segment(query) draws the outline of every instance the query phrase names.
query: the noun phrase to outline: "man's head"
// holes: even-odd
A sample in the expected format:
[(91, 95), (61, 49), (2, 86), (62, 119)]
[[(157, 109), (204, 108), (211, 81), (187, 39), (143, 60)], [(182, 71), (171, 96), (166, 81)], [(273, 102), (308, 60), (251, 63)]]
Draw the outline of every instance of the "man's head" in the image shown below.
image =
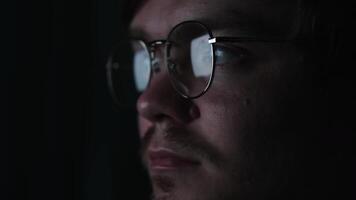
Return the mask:
[(216, 63), (211, 87), (199, 98), (189, 99), (182, 97), (172, 85), (164, 57), (163, 48), (154, 51), (159, 58), (159, 69), (151, 74), (149, 86), (142, 92), (137, 102), (139, 128), (143, 149), (143, 159), (151, 178), (155, 199), (190, 200), (272, 199), (285, 197), (304, 198), (306, 178), (305, 174), (310, 175), (308, 165), (312, 165), (310, 157), (319, 156), (318, 144), (312, 143), (317, 139), (322, 118), (318, 118), (325, 102), (320, 102), (323, 92), (318, 90), (320, 77), (313, 76), (319, 72), (319, 62), (310, 62), (311, 55), (315, 55), (313, 41), (309, 38), (303, 21), (308, 14), (308, 9), (302, 10), (304, 1), (261, 0), (148, 0), (142, 2), (136, 11), (130, 25), (130, 29), (133, 34), (146, 42), (165, 39), (176, 25), (186, 21), (193, 20), (203, 23), (210, 29), (214, 37), (230, 37), (277, 38), (286, 42), (245, 41), (220, 44), (222, 62)]

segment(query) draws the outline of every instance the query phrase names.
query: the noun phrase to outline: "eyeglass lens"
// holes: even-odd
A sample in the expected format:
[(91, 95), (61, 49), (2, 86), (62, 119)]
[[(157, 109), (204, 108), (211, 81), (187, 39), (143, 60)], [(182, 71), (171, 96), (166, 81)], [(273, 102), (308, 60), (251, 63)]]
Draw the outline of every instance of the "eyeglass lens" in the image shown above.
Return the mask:
[[(212, 78), (214, 61), (213, 46), (209, 42), (211, 35), (208, 29), (203, 25), (197, 22), (186, 22), (176, 26), (169, 34), (167, 39), (165, 57), (165, 63), (160, 64), (167, 67), (172, 85), (184, 98), (194, 98), (203, 94), (208, 88)], [(122, 105), (135, 104), (138, 96), (142, 92), (149, 86), (152, 70), (152, 66), (149, 49), (143, 41), (139, 40), (132, 40), (129, 44), (121, 45), (118, 52), (113, 55), (108, 62), (108, 73), (111, 89), (118, 103)]]

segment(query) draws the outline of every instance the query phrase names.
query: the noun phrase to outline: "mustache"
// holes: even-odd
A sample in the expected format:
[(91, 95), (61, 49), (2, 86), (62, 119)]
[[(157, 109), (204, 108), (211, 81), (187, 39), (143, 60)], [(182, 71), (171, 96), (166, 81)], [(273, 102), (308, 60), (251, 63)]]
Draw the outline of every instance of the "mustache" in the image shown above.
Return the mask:
[(204, 137), (197, 133), (180, 128), (173, 127), (173, 128), (164, 129), (156, 127), (152, 127), (147, 130), (147, 132), (141, 140), (141, 148), (140, 150), (141, 158), (144, 158), (145, 154), (148, 150), (151, 145), (157, 142), (170, 149), (178, 153), (192, 156), (198, 158), (207, 160), (213, 163), (218, 164), (221, 162), (221, 158), (220, 154), (212, 144), (207, 141)]

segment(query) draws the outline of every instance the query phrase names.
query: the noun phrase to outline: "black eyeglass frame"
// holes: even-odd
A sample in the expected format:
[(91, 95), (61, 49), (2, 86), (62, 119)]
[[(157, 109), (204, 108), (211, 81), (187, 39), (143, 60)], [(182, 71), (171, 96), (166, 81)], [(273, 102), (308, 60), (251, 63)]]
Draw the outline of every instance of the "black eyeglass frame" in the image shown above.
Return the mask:
[[(211, 86), (214, 77), (216, 65), (216, 57), (215, 53), (216, 49), (215, 43), (234, 42), (252, 42), (275, 43), (281, 43), (299, 41), (296, 39), (289, 39), (269, 38), (247, 37), (226, 37), (224, 36), (214, 37), (212, 32), (208, 26), (203, 23), (199, 21), (193, 20), (187, 20), (189, 21), (184, 21), (174, 26), (167, 36), (167, 40), (156, 40), (149, 42), (145, 42), (144, 40), (135, 38), (131, 38), (132, 40), (140, 42), (147, 52), (148, 52), (150, 61), (150, 71), (149, 80), (146, 88), (149, 87), (152, 77), (153, 71), (158, 69), (153, 63), (155, 55), (155, 47), (161, 45), (165, 45), (165, 56), (164, 61), (165, 61), (168, 72), (171, 73), (167, 63), (167, 57), (166, 57), (170, 42), (169, 39), (172, 33), (179, 27), (185, 24), (190, 23), (195, 23), (203, 27), (209, 35), (209, 39), (208, 41), (211, 46), (212, 60), (212, 71), (207, 84), (203, 91), (197, 95), (193, 96), (189, 96), (183, 93), (177, 88), (173, 82), (172, 78), (170, 78), (171, 84), (179, 95), (186, 99), (192, 100), (200, 97), (204, 95), (208, 91)], [(112, 77), (110, 73), (111, 69), (107, 69), (109, 70), (108, 74), (111, 81)], [(109, 87), (113, 87), (113, 85), (109, 83)], [(111, 88), (111, 91), (115, 91), (115, 89)]]

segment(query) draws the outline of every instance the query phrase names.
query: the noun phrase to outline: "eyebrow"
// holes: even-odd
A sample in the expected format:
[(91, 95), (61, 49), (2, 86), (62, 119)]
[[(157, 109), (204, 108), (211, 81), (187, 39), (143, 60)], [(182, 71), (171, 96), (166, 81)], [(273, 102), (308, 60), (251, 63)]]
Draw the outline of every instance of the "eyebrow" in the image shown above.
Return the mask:
[[(247, 28), (248, 24), (249, 23), (244, 23), (240, 21), (225, 20), (223, 21), (228, 21), (228, 23), (221, 23), (221, 21), (215, 19), (203, 18), (199, 18), (197, 19), (192, 19), (193, 21), (197, 21), (202, 23), (204, 24), (212, 31), (214, 36), (218, 36), (217, 35), (213, 33), (221, 30), (223, 31), (226, 30), (230, 32), (232, 31), (232, 27), (236, 27), (234, 32), (238, 31), (240, 34), (238, 35), (244, 35), (249, 36), (254, 34), (252, 30)], [(129, 38), (134, 39), (139, 39), (143, 40), (147, 42), (151, 40), (149, 39), (152, 38), (148, 32), (143, 29), (139, 27), (132, 27), (134, 28), (130, 28), (128, 34)], [(176, 23), (175, 25), (171, 27), (173, 27), (177, 25)], [(228, 35), (231, 36), (235, 36), (233, 35)], [(167, 39), (165, 38), (160, 38), (163, 39)], [(190, 20), (185, 20), (188, 21)]]
[(264, 35), (268, 34), (277, 27), (270, 23), (257, 16), (248, 16), (241, 13), (232, 13), (232, 10), (230, 16), (228, 13), (228, 17), (223, 20), (219, 20), (219, 18), (206, 19), (205, 22), (212, 31), (214, 34), (214, 31), (222, 31), (224, 34), (226, 30), (226, 32), (232, 34), (237, 34), (240, 36), (253, 36)]
[[(220, 16), (210, 17), (194, 18), (186, 20), (187, 21), (192, 20), (200, 22), (204, 24), (212, 31), (214, 36), (221, 36), (215, 32), (222, 32), (223, 36), (247, 36), (252, 37), (265, 36), (267, 37), (277, 33), (277, 36), (285, 36), (286, 32), (289, 30), (288, 27), (282, 26), (277, 23), (273, 23), (273, 21), (267, 21), (262, 17), (258, 15), (250, 15), (239, 10), (233, 9), (228, 9), (224, 14)], [(152, 37), (148, 32), (143, 29), (139, 27), (134, 27), (129, 29), (129, 37), (135, 39), (142, 39), (147, 42)], [(172, 27), (176, 26), (178, 24), (174, 24)], [(164, 37), (160, 39), (165, 39)]]
[(238, 36), (258, 36), (266, 37), (270, 36), (281, 37), (287, 37), (291, 36), (294, 22), (292, 15), (285, 16), (289, 19), (285, 20), (280, 20), (276, 18), (271, 18), (269, 19), (265, 18), (263, 14), (256, 14), (256, 12), (248, 12), (235, 7), (231, 7), (226, 9), (224, 13), (220, 13), (214, 17), (210, 17), (199, 19), (211, 29), (214, 34), (214, 31), (226, 30), (227, 33), (238, 34)]
[[(258, 20), (252, 18), (257, 18), (259, 17), (254, 17), (234, 8), (225, 10), (227, 11), (222, 14), (216, 15), (213, 17), (206, 16), (204, 17), (198, 17), (185, 20), (186, 21), (192, 20), (201, 22), (204, 24), (214, 33), (215, 30), (231, 30), (233, 26), (236, 31), (246, 33), (246, 35), (250, 35), (254, 33), (253, 29), (249, 28), (252, 24), (250, 23)], [(149, 40), (151, 37), (149, 33), (140, 27), (130, 27), (128, 34), (130, 38), (139, 39)], [(170, 25), (173, 27), (180, 23)]]

